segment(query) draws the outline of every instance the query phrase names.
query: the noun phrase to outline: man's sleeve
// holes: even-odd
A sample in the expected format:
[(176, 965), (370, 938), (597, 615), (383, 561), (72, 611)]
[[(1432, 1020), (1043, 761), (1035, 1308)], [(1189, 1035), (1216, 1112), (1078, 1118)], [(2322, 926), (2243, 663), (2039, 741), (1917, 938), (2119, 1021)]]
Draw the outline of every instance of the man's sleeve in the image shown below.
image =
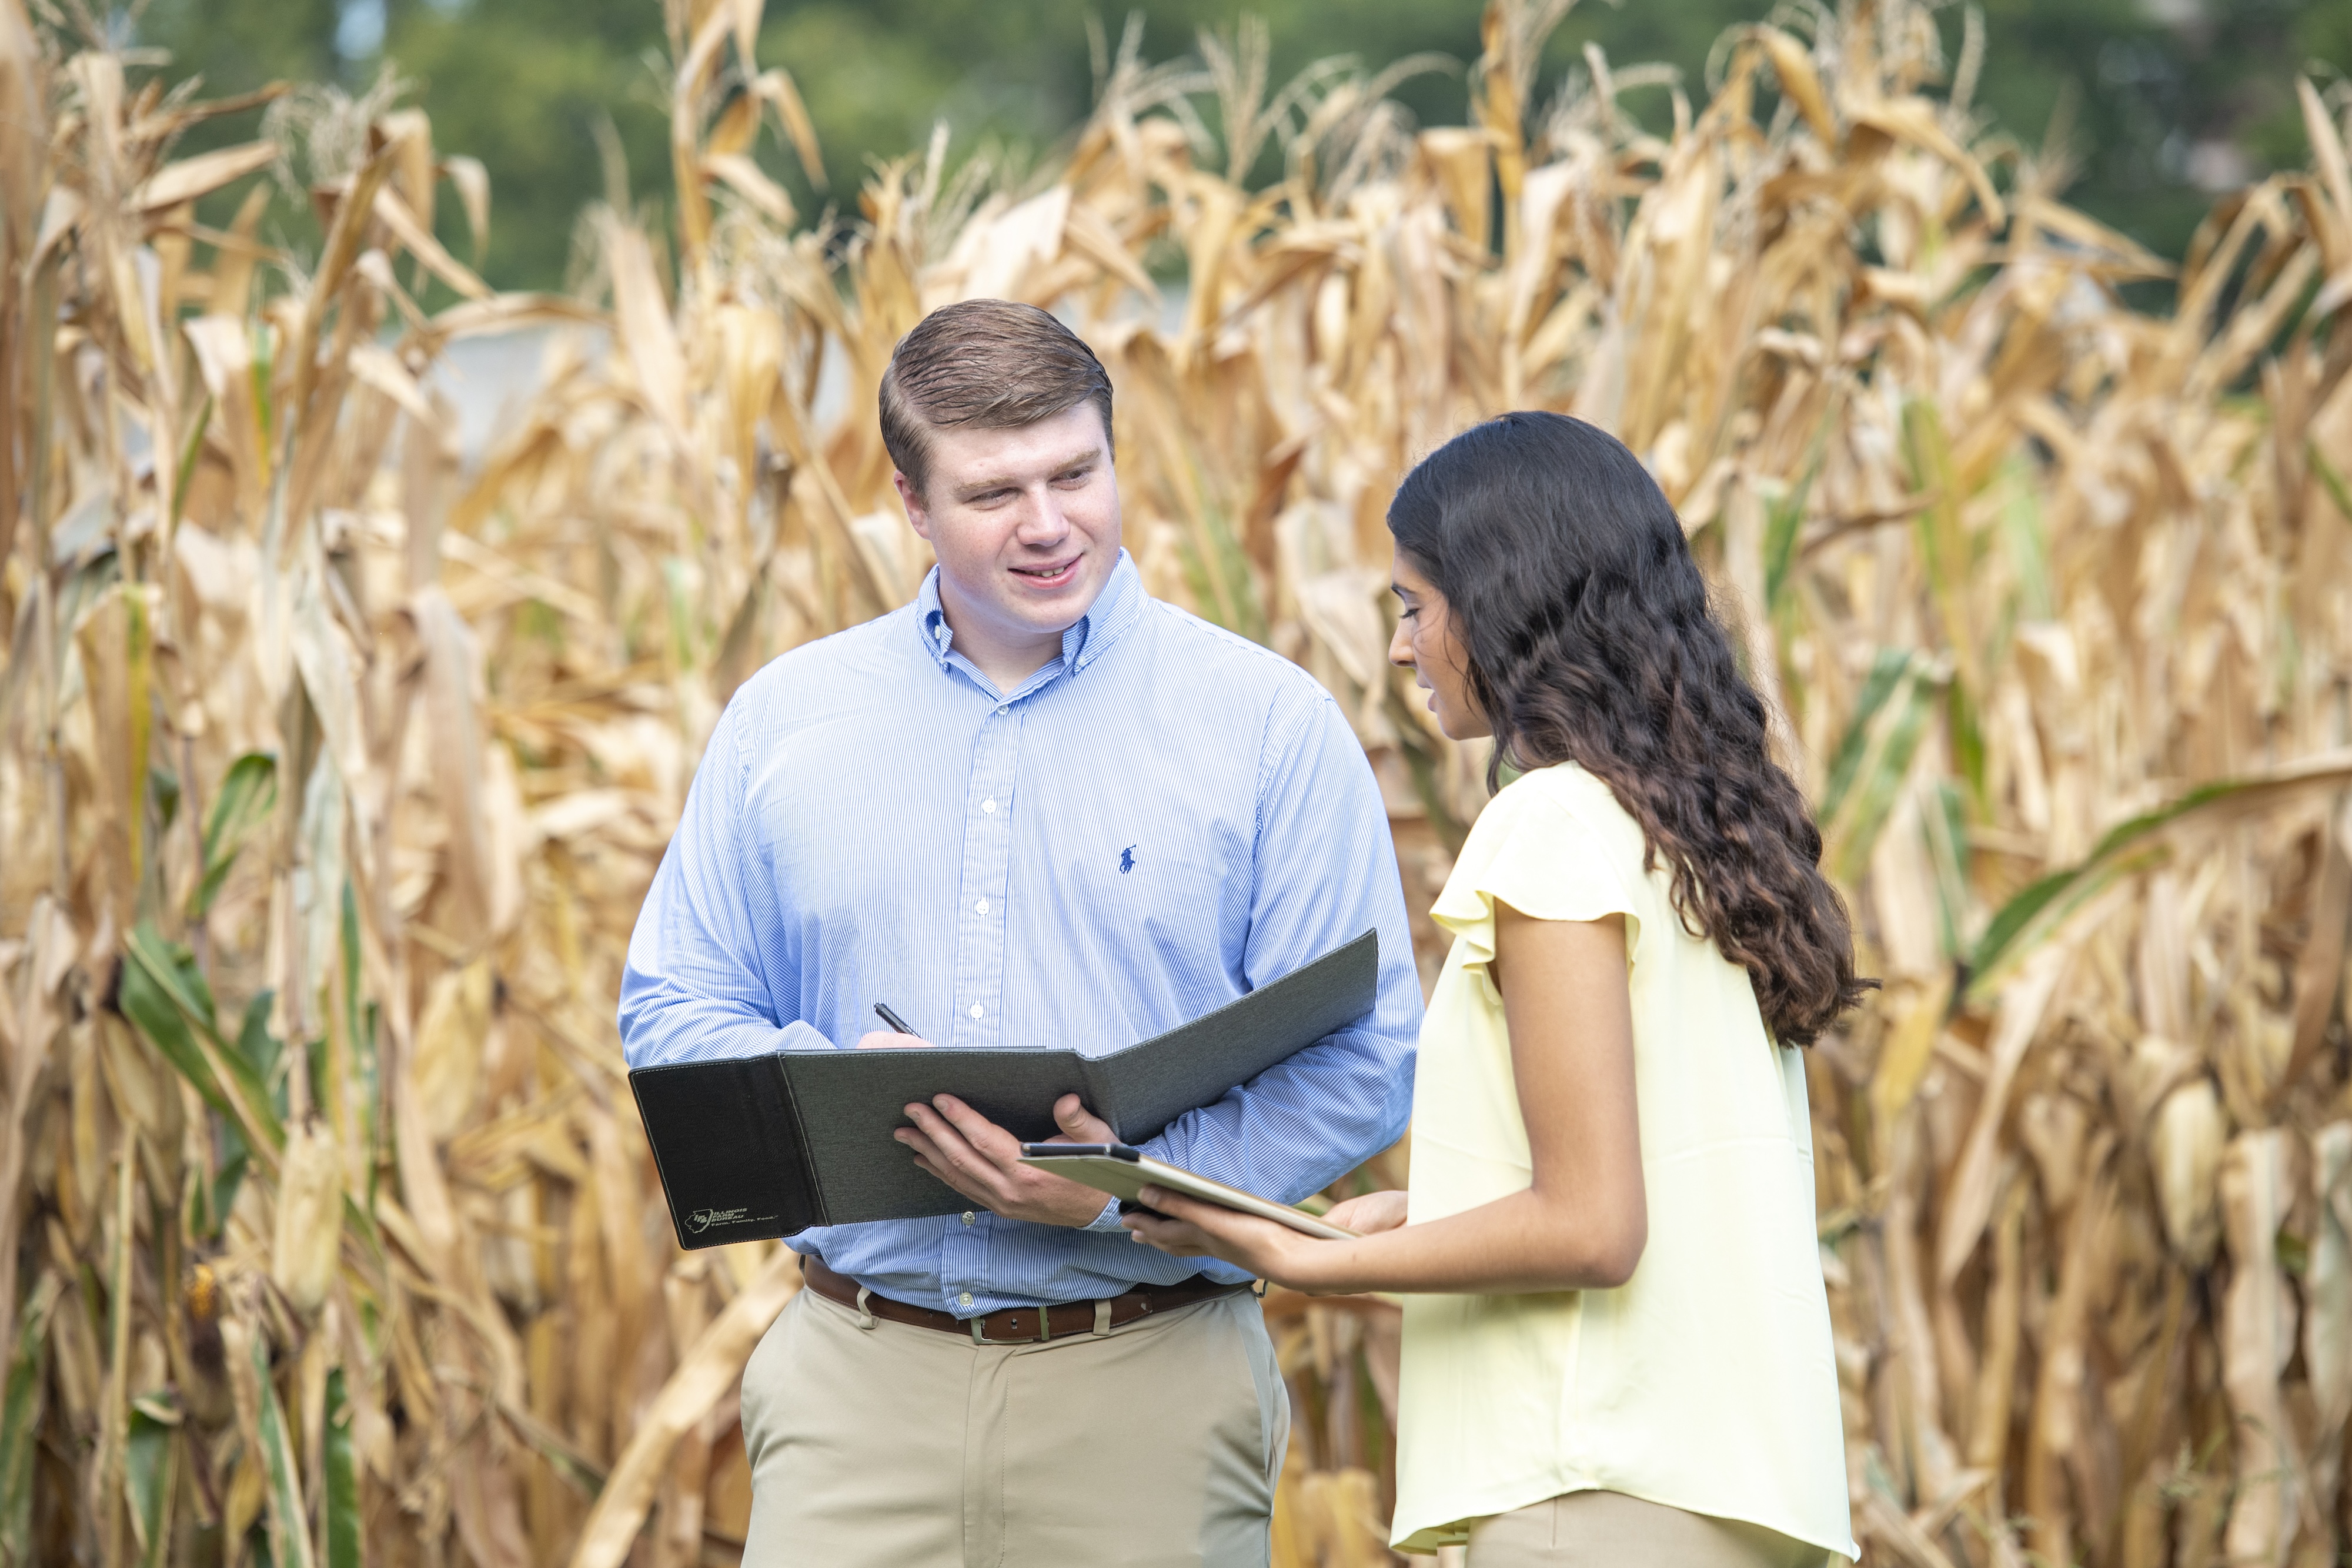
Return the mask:
[(1423, 1007), (1394, 851), (1378, 788), (1364, 752), (1331, 698), (1318, 688), (1298, 694), (1272, 723), (1256, 831), (1255, 880), (1244, 967), (1253, 988), (1277, 978), (1370, 927), (1379, 933), (1380, 969), (1375, 1008), (1354, 1025), (1328, 1037), (1209, 1106), (1184, 1114), (1145, 1146), (1155, 1157), (1277, 1200), (1295, 1201), (1328, 1185), (1401, 1138), (1411, 1115), (1413, 1053)]
[(620, 988), (618, 1023), (629, 1067), (761, 1054), (786, 1049), (829, 1048), (832, 1042), (806, 1023), (776, 1018), (761, 949), (759, 908), (773, 904), (747, 881), (759, 875), (743, 810), (743, 747), (750, 704), (739, 699), (722, 715), (694, 777), (678, 828), (663, 857), (633, 932)]

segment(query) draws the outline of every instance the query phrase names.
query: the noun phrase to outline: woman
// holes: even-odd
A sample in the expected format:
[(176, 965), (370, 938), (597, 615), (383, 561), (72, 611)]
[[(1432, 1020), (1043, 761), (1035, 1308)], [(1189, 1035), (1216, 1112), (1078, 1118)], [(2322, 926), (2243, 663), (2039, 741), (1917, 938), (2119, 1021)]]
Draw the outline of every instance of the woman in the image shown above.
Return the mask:
[(1814, 1231), (1814, 1191), (1801, 1047), (1858, 996), (1847, 916), (1817, 865), (1822, 840), (1793, 782), (1769, 758), (1766, 708), (1741, 675), (1669, 504), (1629, 450), (1591, 425), (1550, 413), (1513, 413), (1460, 434), (1412, 470), (1390, 507), (1401, 618), (1390, 657), (1415, 670), (1441, 730), (1456, 740), (1493, 736), (1496, 764), (1523, 770), (1480, 814), (1433, 914), (1455, 937), (1421, 1034), (1410, 1191), (1354, 1199), (1333, 1211), (1360, 1239), (1328, 1242), (1152, 1188), (1128, 1223), (1140, 1239), (1178, 1254), (1211, 1253), (1301, 1291), (1406, 1292), (1394, 1542), (1413, 1552), (1466, 1540), (1471, 1565), (1794, 1565), (1852, 1553), (1839, 1394)]

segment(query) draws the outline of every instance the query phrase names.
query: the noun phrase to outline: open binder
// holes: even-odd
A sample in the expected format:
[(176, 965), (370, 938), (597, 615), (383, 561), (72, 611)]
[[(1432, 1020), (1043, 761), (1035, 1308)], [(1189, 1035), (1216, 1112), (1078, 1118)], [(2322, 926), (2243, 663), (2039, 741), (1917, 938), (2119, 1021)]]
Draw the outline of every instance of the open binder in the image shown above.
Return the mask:
[(967, 1049), (919, 1047), (787, 1052), (642, 1068), (629, 1074), (682, 1248), (785, 1237), (814, 1227), (952, 1214), (969, 1201), (922, 1170), (891, 1132), (908, 1124), (903, 1106), (949, 1092), (1022, 1141), (1042, 1142), (1057, 1134), (1052, 1108), (1062, 1094), (1074, 1092), (1128, 1145), (1143, 1143), (1187, 1110), (1206, 1104), (1370, 1011), (1377, 993), (1378, 933), (1371, 930), (1220, 1009), (1150, 1039), (1092, 1059), (1070, 1049)]

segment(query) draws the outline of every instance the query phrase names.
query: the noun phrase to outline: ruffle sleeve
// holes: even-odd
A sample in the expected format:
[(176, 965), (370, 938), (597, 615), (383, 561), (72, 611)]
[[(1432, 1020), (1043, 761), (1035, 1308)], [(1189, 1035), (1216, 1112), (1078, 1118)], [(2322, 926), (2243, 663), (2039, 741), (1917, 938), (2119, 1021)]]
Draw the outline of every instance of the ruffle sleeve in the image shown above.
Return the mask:
[[(1646, 899), (1640, 831), (1609, 795), (1605, 802), (1589, 802), (1555, 789), (1556, 779), (1531, 774), (1508, 785), (1491, 800), (1475, 823), (1452, 874), (1431, 911), (1433, 920), (1458, 938), (1462, 964), (1491, 987), (1488, 967), (1495, 955), (1496, 907), (1500, 903), (1535, 919), (1587, 922), (1621, 915), (1626, 916), (1629, 962), (1637, 946)], [(1605, 793), (1607, 786), (1585, 774), (1577, 782)]]

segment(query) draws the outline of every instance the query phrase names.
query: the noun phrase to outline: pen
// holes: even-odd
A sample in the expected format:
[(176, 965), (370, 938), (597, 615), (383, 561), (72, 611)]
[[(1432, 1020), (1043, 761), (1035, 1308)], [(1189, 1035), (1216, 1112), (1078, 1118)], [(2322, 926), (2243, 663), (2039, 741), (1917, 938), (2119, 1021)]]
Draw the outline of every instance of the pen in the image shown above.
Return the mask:
[(874, 1011), (896, 1032), (919, 1038), (918, 1032), (885, 1004), (877, 1002), (874, 1005)]

